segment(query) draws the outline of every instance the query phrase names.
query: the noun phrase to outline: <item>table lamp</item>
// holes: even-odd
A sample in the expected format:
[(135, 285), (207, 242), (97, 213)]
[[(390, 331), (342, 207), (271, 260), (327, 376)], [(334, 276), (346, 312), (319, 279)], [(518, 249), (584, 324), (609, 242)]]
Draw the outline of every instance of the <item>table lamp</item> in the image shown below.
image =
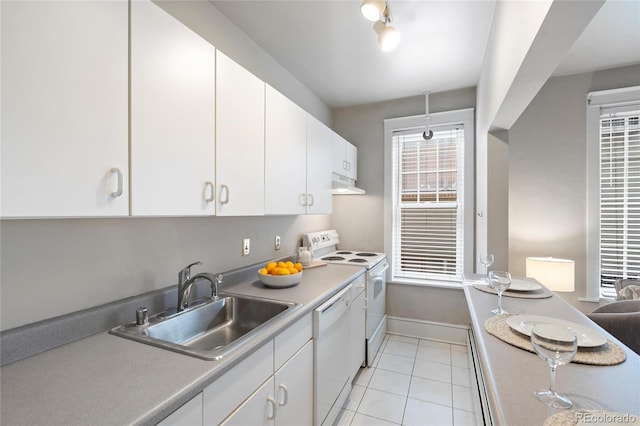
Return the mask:
[(573, 260), (563, 259), (548, 257), (526, 257), (526, 276), (535, 279), (552, 291), (567, 292), (573, 292), (575, 288), (575, 265)]

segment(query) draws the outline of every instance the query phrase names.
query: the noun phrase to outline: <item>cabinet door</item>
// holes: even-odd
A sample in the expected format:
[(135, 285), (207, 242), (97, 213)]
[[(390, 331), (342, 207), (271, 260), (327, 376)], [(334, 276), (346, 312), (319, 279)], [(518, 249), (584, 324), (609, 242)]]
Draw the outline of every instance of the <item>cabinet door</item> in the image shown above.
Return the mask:
[(345, 158), (346, 152), (346, 140), (339, 135), (333, 131), (332, 143), (333, 141), (332, 158), (333, 158), (332, 165), (333, 163), (332, 169), (333, 173), (343, 176), (346, 174), (346, 162)]
[(201, 392), (193, 398), (175, 411), (159, 423), (157, 426), (194, 426), (203, 424), (203, 397)]
[(347, 177), (354, 180), (357, 180), (357, 147), (347, 141), (345, 144), (345, 159), (347, 167), (346, 174)]
[(248, 398), (228, 417), (220, 424), (227, 426), (251, 426), (274, 425), (274, 420), (277, 414), (277, 404), (274, 397), (274, 379), (272, 375), (267, 382), (266, 382)]
[(275, 373), (275, 391), (278, 408), (276, 418), (276, 426), (287, 426), (308, 425), (312, 424), (313, 418), (313, 341), (309, 340), (282, 368)]
[(214, 128), (214, 60), (215, 50), (213, 46), (149, 0), (131, 1), (131, 210), (133, 216), (170, 215), (210, 215), (214, 213)]
[(78, 1), (60, 2), (1, 1), (2, 80), (1, 217), (63, 217), (124, 216), (129, 214), (128, 193), (128, 3), (120, 1), (110, 2)]
[(216, 181), (217, 187), (216, 214), (223, 216), (247, 216), (264, 214), (264, 164), (265, 84), (255, 76), (219, 51), (216, 51)]
[(358, 289), (354, 286), (354, 293), (361, 292), (353, 301), (351, 307), (351, 352), (350, 371), (351, 377), (355, 378), (358, 371), (365, 361), (366, 334), (366, 328), (365, 293), (361, 290), (364, 284), (363, 282), (360, 289)]
[[(272, 339), (246, 358), (203, 390), (203, 425), (218, 425), (226, 418), (263, 384), (273, 375), (274, 355), (274, 347)], [(273, 393), (273, 380), (270, 388)]]
[(307, 114), (307, 192), (309, 200), (307, 207), (307, 213), (316, 214), (330, 214), (332, 210), (332, 131), (321, 122), (309, 114)]
[(306, 193), (306, 112), (301, 108), (276, 90), (267, 85), (266, 90), (265, 177), (265, 214), (304, 214), (308, 203)]

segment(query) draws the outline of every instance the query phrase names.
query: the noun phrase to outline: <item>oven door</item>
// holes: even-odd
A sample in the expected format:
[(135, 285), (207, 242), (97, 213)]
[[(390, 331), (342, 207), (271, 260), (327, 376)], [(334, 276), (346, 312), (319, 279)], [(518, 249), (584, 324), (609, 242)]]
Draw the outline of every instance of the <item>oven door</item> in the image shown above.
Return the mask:
[(384, 338), (385, 331), (386, 307), (386, 272), (389, 266), (386, 259), (367, 272), (366, 293), (366, 328), (367, 350), (367, 365), (372, 365), (373, 360), (381, 345)]

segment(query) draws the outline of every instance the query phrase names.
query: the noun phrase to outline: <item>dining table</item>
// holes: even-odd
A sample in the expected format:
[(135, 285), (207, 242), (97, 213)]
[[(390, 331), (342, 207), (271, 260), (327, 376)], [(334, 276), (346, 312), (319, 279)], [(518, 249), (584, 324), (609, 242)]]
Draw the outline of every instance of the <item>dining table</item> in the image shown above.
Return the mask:
[[(526, 340), (526, 336), (504, 326), (501, 331), (506, 339), (497, 337), (493, 326), (514, 315), (541, 316), (577, 324), (604, 338), (606, 346), (598, 348), (580, 347), (577, 353), (588, 357), (591, 351), (607, 348), (607, 352), (613, 354), (597, 365), (575, 361), (558, 367), (556, 373), (556, 390), (573, 401), (572, 413), (586, 423), (590, 418), (594, 420), (618, 420), (622, 424), (640, 414), (640, 356), (595, 323), (556, 293), (550, 291), (540, 284), (540, 292), (546, 293), (545, 297), (526, 297), (526, 290), (520, 298), (515, 292), (502, 297), (502, 306), (508, 313), (497, 319), (491, 310), (497, 308), (498, 296), (483, 288), (483, 277), (479, 275), (465, 276), (464, 291), (471, 318), (471, 337), (483, 410), (484, 423), (488, 425), (516, 425), (520, 426), (554, 424), (553, 419), (566, 414), (562, 410), (550, 407), (538, 400), (534, 394), (535, 390), (548, 388), (550, 383), (550, 367), (532, 350), (527, 350), (507, 341)], [(536, 280), (526, 279), (536, 284)]]

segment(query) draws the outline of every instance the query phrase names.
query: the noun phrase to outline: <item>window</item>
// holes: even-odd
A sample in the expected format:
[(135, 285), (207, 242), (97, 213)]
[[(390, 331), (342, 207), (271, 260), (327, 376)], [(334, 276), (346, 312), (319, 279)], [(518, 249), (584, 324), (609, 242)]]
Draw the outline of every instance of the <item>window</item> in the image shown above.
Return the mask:
[(589, 172), (589, 221), (589, 250), (587, 300), (595, 300), (601, 297), (615, 297), (614, 282), (620, 278), (640, 278), (640, 89), (631, 88), (612, 91), (590, 93), (587, 110), (588, 116), (588, 139), (590, 146), (588, 150)]
[(460, 282), (466, 266), (473, 267), (468, 259), (473, 257), (472, 232), (473, 217), (468, 214), (472, 211), (473, 171), (473, 109), (448, 113), (431, 114), (431, 129), (435, 136), (430, 140), (424, 140), (422, 136), (424, 129), (424, 116), (385, 120), (385, 196), (388, 208), (385, 214), (385, 248), (391, 261), (391, 280), (395, 282), (424, 283), (440, 281), (451, 282)]
[(607, 113), (600, 121), (600, 265), (601, 269), (600, 280), (603, 293), (609, 293), (616, 279), (623, 278), (640, 278), (640, 138), (639, 111), (634, 111), (625, 116)]

